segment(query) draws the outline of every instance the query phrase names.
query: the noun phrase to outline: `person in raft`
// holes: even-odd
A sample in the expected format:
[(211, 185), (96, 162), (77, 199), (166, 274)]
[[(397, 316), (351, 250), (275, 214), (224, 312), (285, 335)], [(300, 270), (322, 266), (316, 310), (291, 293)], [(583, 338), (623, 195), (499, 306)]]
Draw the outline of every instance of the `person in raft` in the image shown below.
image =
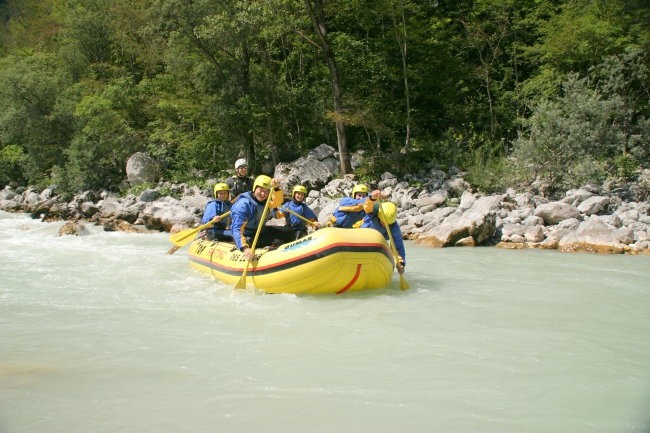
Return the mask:
[[(308, 234), (307, 223), (297, 215), (299, 215), (312, 222), (311, 226), (317, 230), (319, 227), (316, 216), (312, 209), (304, 202), (307, 194), (307, 190), (305, 186), (301, 185), (295, 185), (292, 191), (292, 200), (284, 203), (278, 214), (279, 217), (284, 217), (286, 222), (286, 226), (291, 228), (295, 234), (295, 239), (303, 237)], [(285, 212), (282, 208), (286, 209), (293, 212)]]
[(390, 240), (387, 231), (390, 229), (395, 248), (399, 256), (398, 258), (397, 269), (400, 274), (404, 272), (406, 257), (402, 233), (400, 228), (396, 221), (397, 211), (397, 207), (394, 203), (386, 201), (377, 202), (382, 193), (378, 190), (374, 190), (368, 197), (364, 205), (364, 209), (365, 215), (362, 221), (361, 228), (372, 228), (377, 230), (383, 235), (385, 239)]
[(235, 163), (235, 167), (236, 175), (226, 179), (225, 183), (229, 186), (233, 204), (238, 199), (241, 194), (252, 190), (253, 180), (252, 178), (248, 176), (248, 165), (246, 159), (238, 159)]
[(232, 234), (229, 229), (230, 217), (228, 216), (222, 218), (222, 215), (231, 210), (230, 195), (230, 189), (226, 183), (217, 183), (213, 189), (213, 193), (214, 199), (209, 201), (206, 205), (201, 222), (203, 224), (210, 222), (215, 222), (212, 226), (206, 230), (204, 235), (206, 239), (210, 240), (225, 241), (232, 241)]
[(267, 219), (271, 217), (271, 210), (281, 205), (283, 200), (283, 194), (277, 179), (264, 175), (260, 175), (255, 179), (251, 191), (243, 193), (231, 208), (231, 230), (236, 248), (243, 252), (247, 259), (251, 261), (254, 257), (250, 247), (251, 247), (259, 226), (263, 225), (257, 242), (256, 247), (277, 246), (294, 240), (294, 234), (290, 228), (283, 226), (271, 226), (265, 225), (266, 221), (260, 221), (269, 195), (273, 194), (270, 200), (267, 215)]
[(361, 223), (361, 221), (364, 216), (363, 206), (366, 200), (366, 196), (368, 195), (368, 187), (363, 184), (356, 184), (353, 189), (350, 197), (345, 197), (341, 199), (339, 205), (330, 218), (328, 225), (329, 227), (352, 228), (357, 228)]

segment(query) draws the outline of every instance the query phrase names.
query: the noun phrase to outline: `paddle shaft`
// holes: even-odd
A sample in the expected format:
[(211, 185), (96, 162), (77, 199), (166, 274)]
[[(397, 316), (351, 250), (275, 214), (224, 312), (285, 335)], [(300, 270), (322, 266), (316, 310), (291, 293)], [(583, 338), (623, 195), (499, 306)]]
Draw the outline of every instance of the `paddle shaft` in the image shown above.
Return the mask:
[[(168, 251), (168, 254), (172, 254), (179, 248), (183, 246), (192, 241), (195, 235), (200, 231), (215, 223), (211, 220), (210, 221), (195, 228), (191, 229), (186, 229), (174, 234), (170, 236), (170, 241), (178, 248), (173, 250), (173, 248)], [(222, 218), (226, 217), (231, 213), (228, 211), (219, 216)]]
[[(256, 246), (263, 226), (265, 225), (266, 221), (265, 221), (272, 195), (274, 191), (272, 188), (269, 192), (261, 218), (259, 222), (257, 230), (250, 248), (252, 256), (254, 257), (255, 251)], [(234, 288), (246, 289), (246, 275), (248, 271), (248, 268), (252, 259), (247, 259), (245, 267), (243, 271), (242, 275), (236, 284)]]
[(308, 219), (294, 211), (293, 210), (282, 207), (279, 209), (284, 212), (287, 212), (297, 217), (307, 223), (313, 226), (315, 226), (317, 223)]

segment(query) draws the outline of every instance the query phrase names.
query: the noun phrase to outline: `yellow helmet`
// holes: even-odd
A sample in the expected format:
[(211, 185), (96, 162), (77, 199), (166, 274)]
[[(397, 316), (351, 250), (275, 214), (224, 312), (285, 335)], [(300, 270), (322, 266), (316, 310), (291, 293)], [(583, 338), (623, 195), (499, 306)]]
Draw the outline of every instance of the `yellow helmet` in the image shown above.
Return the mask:
[(295, 193), (299, 192), (304, 194), (307, 195), (307, 190), (305, 186), (301, 185), (295, 185), (292, 191), (292, 198), (295, 194)]
[(214, 186), (213, 190), (213, 194), (216, 199), (217, 197), (217, 193), (220, 191), (225, 191), (229, 192), (229, 186), (225, 183), (218, 183)]
[(268, 176), (264, 175), (259, 175), (255, 180), (251, 191), (255, 191), (256, 188), (259, 187), (270, 190), (272, 188), (271, 183), (272, 179)]
[(397, 207), (394, 203), (390, 202), (383, 202), (380, 204), (379, 219), (387, 225), (393, 224), (396, 220), (397, 212)]
[(355, 185), (352, 191), (352, 197), (356, 197), (354, 196), (358, 193), (363, 193), (368, 194), (368, 187), (364, 184), (358, 184), (356, 185)]

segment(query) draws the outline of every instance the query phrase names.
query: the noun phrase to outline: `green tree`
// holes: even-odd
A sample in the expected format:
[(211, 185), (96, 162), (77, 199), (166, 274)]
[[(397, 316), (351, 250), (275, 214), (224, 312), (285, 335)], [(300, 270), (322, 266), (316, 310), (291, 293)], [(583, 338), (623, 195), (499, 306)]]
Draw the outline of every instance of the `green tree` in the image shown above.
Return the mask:
[(129, 97), (123, 96), (131, 90), (132, 83), (128, 80), (119, 80), (105, 87), (102, 91), (83, 97), (76, 107), (74, 114), (79, 126), (66, 152), (67, 160), (63, 169), (59, 171), (57, 180), (64, 190), (72, 192), (89, 189), (107, 188), (112, 189), (119, 185), (124, 176), (124, 169), (128, 157), (138, 149), (141, 141), (141, 135), (130, 123), (128, 107), (121, 103)]
[[(637, 51), (626, 56), (607, 58), (602, 64), (591, 69), (589, 75), (582, 77), (574, 73), (568, 75), (563, 85), (563, 92), (560, 96), (539, 102), (530, 118), (526, 120), (527, 132), (515, 142), (515, 155), (522, 167), (546, 184), (549, 193), (581, 185), (588, 182), (600, 182), (607, 176), (616, 174), (617, 168), (611, 162), (623, 155), (642, 158), (638, 161), (647, 160), (650, 138), (648, 134), (646, 113), (650, 107), (647, 98), (639, 105), (635, 105), (631, 96), (638, 84), (647, 82), (647, 70), (641, 60), (642, 54)], [(634, 148), (634, 154), (629, 153)]]
[(6, 185), (13, 181), (14, 182), (23, 183), (26, 181), (24, 173), (28, 158), (22, 147), (17, 145), (10, 144), (0, 147), (0, 185)]
[(62, 150), (67, 144), (71, 133), (69, 125), (59, 123), (55, 111), (59, 94), (69, 83), (69, 79), (61, 71), (60, 62), (54, 55), (40, 52), (11, 55), (0, 59), (0, 98), (3, 102), (3, 109), (0, 113), (0, 142), (2, 146), (11, 144), (22, 147), (28, 158), (24, 174), (29, 182), (40, 185), (47, 176), (51, 167), (63, 161)]

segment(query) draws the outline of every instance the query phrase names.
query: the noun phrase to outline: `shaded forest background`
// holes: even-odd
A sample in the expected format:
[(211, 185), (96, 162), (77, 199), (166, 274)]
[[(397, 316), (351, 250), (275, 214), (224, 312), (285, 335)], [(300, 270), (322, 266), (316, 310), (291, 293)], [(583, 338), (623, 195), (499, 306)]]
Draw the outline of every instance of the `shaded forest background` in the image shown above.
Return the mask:
[(471, 184), (487, 193), (535, 181), (546, 194), (605, 179), (632, 180), (650, 161), (650, 94), (649, 90), (650, 6), (643, 0), (473, 0), (257, 0), (0, 0), (0, 187), (12, 182), (42, 186), (53, 184), (67, 192), (104, 188), (116, 190), (124, 187), (126, 159), (136, 151), (147, 152), (159, 162), (163, 180), (200, 183), (208, 176), (222, 176), (238, 157), (248, 158), (255, 174), (262, 170), (264, 160), (275, 164), (297, 158), (324, 142), (339, 148), (342, 173), (350, 172), (350, 152), (364, 150), (364, 163), (354, 173), (367, 180), (387, 170), (398, 175), (431, 168), (464, 170)]

